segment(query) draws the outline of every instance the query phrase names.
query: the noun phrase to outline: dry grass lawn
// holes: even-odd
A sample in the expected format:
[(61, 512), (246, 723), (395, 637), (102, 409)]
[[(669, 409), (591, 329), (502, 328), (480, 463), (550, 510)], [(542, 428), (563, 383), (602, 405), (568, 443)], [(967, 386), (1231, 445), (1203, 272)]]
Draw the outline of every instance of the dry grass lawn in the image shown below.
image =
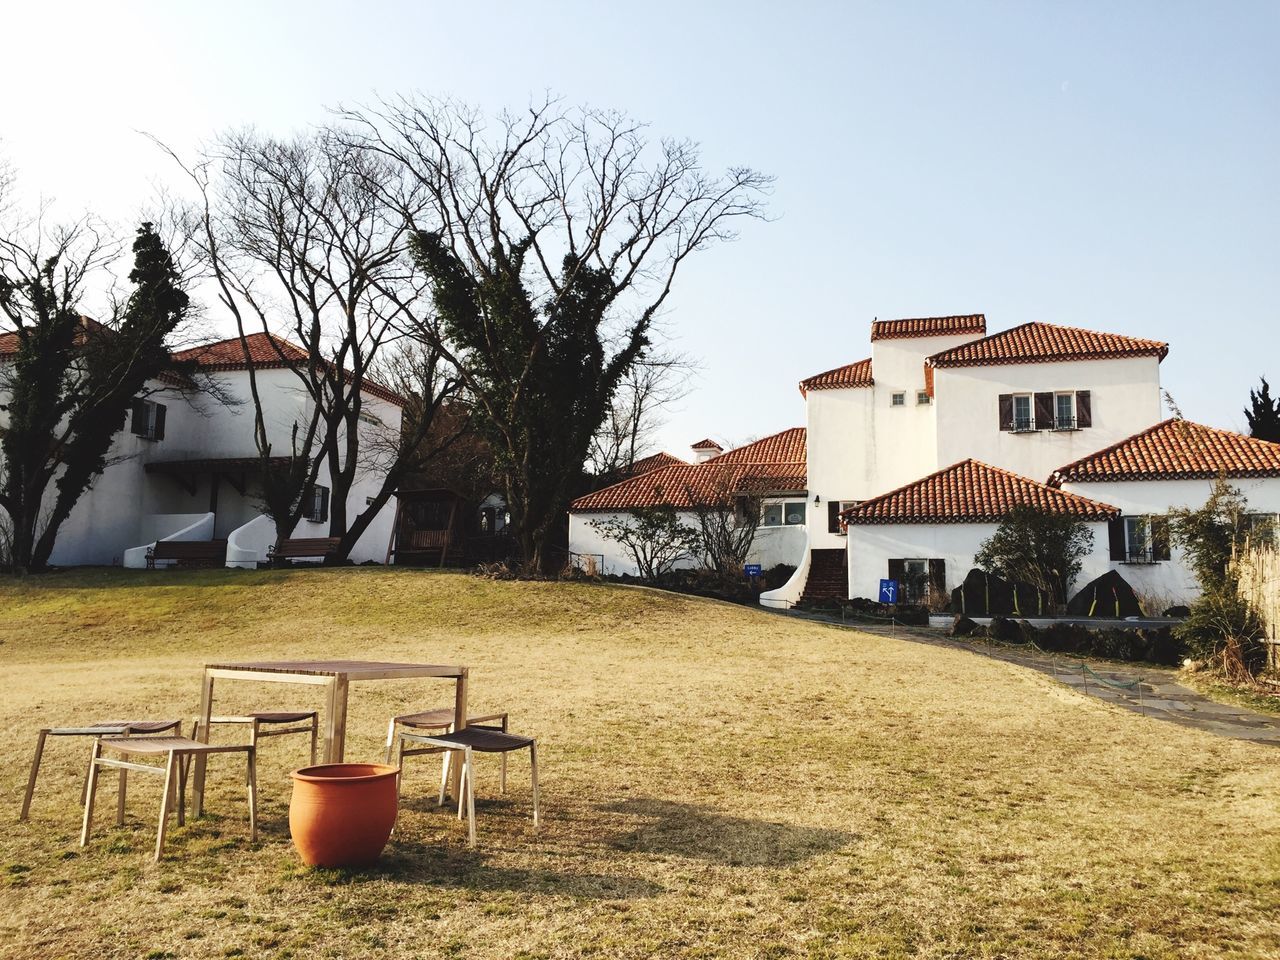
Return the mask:
[[(1280, 955), (1280, 753), (1139, 717), (1081, 697), (1032, 672), (969, 654), (867, 635), (692, 598), (587, 584), (495, 583), (459, 574), (357, 569), (313, 572), (132, 574), (93, 571), (0, 584), (0, 814), (0, 955), (7, 957), (906, 957), (1199, 957)], [(496, 798), (496, 759), (481, 760), (480, 850), (468, 852), (462, 826), (432, 805), (436, 768), (425, 757), (410, 769), (399, 828), (379, 869), (356, 874), (301, 869), (287, 837), (288, 769), (303, 762), (302, 738), (267, 741), (261, 763), (264, 836), (249, 845), (238, 771), (230, 760), (210, 762), (210, 817), (174, 832), (163, 864), (149, 862), (160, 781), (135, 777), (126, 828), (111, 827), (111, 781), (91, 846), (78, 848), (78, 790), (88, 743), (52, 742), (29, 824), (15, 822), (36, 728), (118, 715), (194, 716), (203, 661), (306, 656), (462, 662), (472, 666), (474, 709), (510, 708), (515, 730), (539, 735), (544, 771), (545, 828), (532, 832), (525, 756), (513, 759), (510, 794)], [(390, 713), (449, 702), (450, 688), (436, 680), (355, 686), (347, 757), (376, 758)], [(306, 703), (306, 688), (227, 683), (221, 710)]]

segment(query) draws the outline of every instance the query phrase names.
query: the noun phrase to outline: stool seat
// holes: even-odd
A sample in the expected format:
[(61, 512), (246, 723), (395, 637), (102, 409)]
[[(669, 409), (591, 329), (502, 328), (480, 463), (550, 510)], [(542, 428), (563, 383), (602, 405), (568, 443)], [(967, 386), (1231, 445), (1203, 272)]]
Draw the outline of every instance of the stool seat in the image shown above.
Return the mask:
[(392, 723), (418, 728), (443, 728), (453, 725), (455, 712), (452, 708), (437, 708), (395, 717)]
[(91, 735), (95, 736), (156, 733), (177, 728), (181, 721), (175, 720), (154, 721), (150, 720), (106, 720), (79, 727), (63, 727), (45, 728), (45, 732), (52, 736), (74, 736)]
[(470, 726), (462, 730), (443, 734), (425, 736), (412, 734), (404, 734), (405, 739), (428, 743), (447, 745), (459, 748), (468, 747), (478, 752), (491, 753), (502, 753), (528, 748), (535, 742), (534, 738), (513, 734), (491, 728)]
[(189, 754), (201, 753), (240, 752), (252, 750), (252, 746), (241, 744), (225, 744), (219, 745), (204, 743), (198, 740), (180, 736), (166, 736), (164, 737), (105, 737), (100, 740), (101, 746), (129, 755), (150, 756), (167, 754), (171, 752)]
[(243, 722), (247, 723), (256, 720), (261, 723), (274, 724), (299, 722), (317, 717), (318, 711), (279, 712), (281, 711), (257, 711), (236, 716), (216, 717), (211, 718), (211, 722)]

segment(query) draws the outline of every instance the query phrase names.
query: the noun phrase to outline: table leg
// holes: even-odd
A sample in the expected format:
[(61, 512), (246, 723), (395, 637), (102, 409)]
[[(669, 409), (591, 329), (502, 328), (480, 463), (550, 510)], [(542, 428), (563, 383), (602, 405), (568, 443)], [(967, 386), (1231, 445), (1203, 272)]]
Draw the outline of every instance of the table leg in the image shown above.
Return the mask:
[[(455, 731), (463, 729), (467, 726), (468, 704), (468, 670), (464, 668), (456, 680), (455, 691), (455, 710), (454, 727)], [(449, 788), (451, 795), (461, 801), (462, 795), (462, 763), (452, 762), (449, 774)]]
[[(206, 670), (202, 683), (200, 718), (196, 739), (208, 744), (213, 702), (213, 679)], [(192, 779), (192, 802), (193, 816), (198, 818), (203, 815), (205, 778), (207, 755), (201, 752), (194, 759), (194, 771)]]
[(326, 722), (326, 763), (343, 763), (345, 746), (345, 727), (349, 688), (349, 683), (346, 675), (338, 675), (331, 681), (329, 691), (329, 705)]

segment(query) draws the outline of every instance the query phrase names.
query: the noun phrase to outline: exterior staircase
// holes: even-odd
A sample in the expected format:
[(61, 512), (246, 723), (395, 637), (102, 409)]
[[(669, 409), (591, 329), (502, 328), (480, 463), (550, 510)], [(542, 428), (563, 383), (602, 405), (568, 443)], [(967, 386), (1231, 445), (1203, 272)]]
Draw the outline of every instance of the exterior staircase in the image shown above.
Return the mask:
[(812, 549), (809, 568), (803, 592), (799, 602), (804, 605), (845, 601), (848, 597), (848, 571), (846, 551), (840, 548), (832, 549)]

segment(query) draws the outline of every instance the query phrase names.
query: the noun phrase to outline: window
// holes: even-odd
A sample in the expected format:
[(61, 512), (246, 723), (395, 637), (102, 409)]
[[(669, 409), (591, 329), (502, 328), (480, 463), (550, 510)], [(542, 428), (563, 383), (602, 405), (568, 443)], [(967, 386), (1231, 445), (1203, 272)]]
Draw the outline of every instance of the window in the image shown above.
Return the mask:
[(378, 417), (362, 410), (358, 416), (359, 421), (368, 425), (376, 427), (382, 427), (384, 424)]
[(1032, 396), (1028, 394), (1013, 395), (1013, 423), (1012, 428), (1014, 432), (1029, 432), (1035, 429), (1032, 411)]
[(132, 433), (143, 439), (155, 441), (163, 440), (164, 434), (166, 405), (149, 400), (140, 399), (134, 401), (132, 411), (130, 428)]
[(905, 392), (894, 392), (891, 397), (891, 406), (898, 407), (905, 406)]
[(932, 399), (927, 391), (922, 390), (917, 392), (917, 405), (928, 405), (931, 403)]
[(1244, 530), (1252, 543), (1256, 545), (1271, 545), (1275, 543), (1280, 530), (1280, 517), (1276, 514), (1247, 514), (1242, 518)]
[(1123, 518), (1123, 550), (1118, 558), (1113, 554), (1112, 559), (1117, 559), (1129, 563), (1153, 563), (1170, 560), (1168, 518), (1163, 516), (1137, 516)]
[(761, 525), (767, 527), (789, 525), (804, 525), (806, 504), (803, 500), (794, 502), (766, 504), (763, 509)]
[(302, 517), (307, 520), (319, 522), (324, 522), (328, 520), (329, 497), (329, 488), (315, 483), (304, 495)]
[(1054, 431), (1069, 431), (1077, 429), (1076, 416), (1076, 401), (1075, 394), (1069, 392), (1055, 394), (1054, 421)]

